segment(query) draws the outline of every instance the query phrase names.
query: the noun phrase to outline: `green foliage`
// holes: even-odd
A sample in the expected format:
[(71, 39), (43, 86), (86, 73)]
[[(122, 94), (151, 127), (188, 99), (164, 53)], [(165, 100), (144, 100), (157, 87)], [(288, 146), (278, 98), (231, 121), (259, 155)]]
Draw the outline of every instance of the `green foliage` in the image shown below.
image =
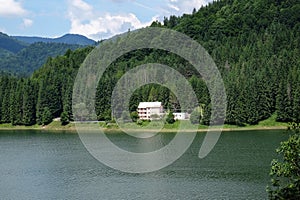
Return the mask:
[(175, 121), (173, 112), (169, 112), (166, 117), (166, 122), (169, 124), (173, 124)]
[(21, 76), (28, 76), (32, 74), (36, 70), (39, 68), (47, 61), (48, 57), (53, 57), (64, 54), (68, 49), (74, 50), (79, 48), (79, 45), (74, 45), (58, 43), (43, 43), (39, 42), (41, 43), (36, 43), (32, 44), (13, 54), (9, 54), (0, 57), (0, 70)]
[(32, 80), (26, 80), (24, 84), (23, 101), (23, 121), (24, 125), (34, 125), (36, 122), (36, 98), (35, 93), (36, 95), (36, 89), (35, 84), (30, 81)]
[(142, 126), (143, 124), (143, 120), (138, 119), (136, 123), (138, 124), (136, 125)]
[(273, 160), (271, 164), (271, 170), (270, 174), (272, 178), (271, 183), (272, 183), (271, 187), (268, 187), (267, 190), (269, 194), (269, 199), (300, 199), (300, 123), (292, 123), (290, 130), (292, 131), (292, 134), (287, 141), (281, 142), (280, 147), (276, 150), (279, 155), (281, 155), (281, 160)]
[[(298, 117), (299, 104), (297, 102), (300, 90), (296, 80), (300, 77), (295, 75), (300, 73), (298, 69), (299, 63), (299, 22), (278, 21), (278, 17), (284, 19), (280, 10), (285, 9), (292, 9), (297, 3), (291, 4), (287, 1), (276, 2), (272, 1), (261, 1), (255, 2), (232, 0), (234, 1), (217, 1), (198, 10), (194, 10), (193, 14), (179, 17), (173, 16), (164, 19), (164, 25), (154, 21), (151, 26), (158, 27), (171, 28), (184, 33), (197, 40), (209, 51), (222, 74), (227, 93), (228, 107), (226, 123), (242, 126), (255, 125), (271, 116), (276, 112), (278, 121), (291, 121)], [(173, 54), (158, 50), (143, 49), (132, 52), (122, 56), (108, 68), (99, 83), (96, 94), (96, 111), (99, 119), (109, 118), (110, 106), (110, 98), (114, 87), (120, 77), (135, 66), (147, 63), (159, 63), (171, 66), (185, 76), (191, 84), (198, 99), (198, 103), (204, 105), (202, 123), (208, 125), (210, 121), (214, 124), (220, 124), (223, 116), (219, 115), (214, 119), (210, 119), (212, 109), (208, 90), (206, 84), (189, 63)], [(177, 97), (168, 89), (156, 84), (149, 84), (136, 90), (132, 96), (129, 107), (131, 112), (136, 110), (138, 103), (142, 101), (161, 101), (165, 109), (169, 109), (176, 112), (181, 110)], [(286, 90), (286, 85), (280, 83), (285, 81), (287, 76), (291, 76), (289, 83), (290, 91)], [(114, 44), (122, 46), (122, 38)], [(293, 13), (293, 18), (297, 18), (298, 14)]]
[[(226, 123), (239, 126), (256, 125), (272, 116), (276, 116), (276, 120), (280, 122), (300, 121), (300, 68), (300, 34), (299, 1), (265, 1), (227, 0), (225, 1), (216, 1), (203, 7), (189, 15), (185, 14), (179, 17), (173, 16), (164, 19), (164, 24), (156, 21), (151, 24), (155, 27), (171, 28), (185, 34), (198, 41), (208, 52), (212, 57), (222, 75), (227, 94), (227, 108)], [(0, 115), (1, 123), (9, 123), (22, 125), (36, 123), (42, 124), (45, 108), (48, 108), (50, 113), (53, 118), (61, 116), (61, 112), (65, 112), (69, 120), (73, 121), (72, 106), (72, 93), (73, 85), (79, 66), (94, 47), (89, 47), (72, 51), (66, 45), (35, 43), (15, 53), (5, 50), (1, 52), (0, 66), (5, 70), (11, 69), (15, 72), (22, 72), (26, 74), (44, 64), (41, 68), (35, 71), (31, 78), (19, 79), (5, 75), (0, 75)], [(180, 73), (189, 81), (198, 99), (189, 111), (182, 111), (177, 98), (171, 90), (158, 84), (148, 84), (136, 89), (131, 97), (129, 104), (129, 112), (137, 111), (138, 102), (153, 101), (161, 101), (164, 108), (176, 112), (190, 112), (198, 105), (202, 105), (201, 124), (208, 125), (209, 123), (218, 124), (223, 116), (219, 115), (214, 119), (210, 119), (212, 108), (212, 104), (209, 91), (203, 78), (204, 74), (200, 74), (192, 67), (190, 63), (177, 55), (162, 50), (146, 49), (140, 49), (126, 54), (120, 57), (107, 68), (99, 82), (96, 92), (95, 110), (98, 120), (110, 122), (112, 116), (111, 105), (111, 96), (118, 81), (125, 73), (137, 66), (147, 63), (159, 63), (170, 66)], [(104, 42), (100, 45), (105, 45), (106, 53), (112, 54), (110, 44)], [(113, 41), (121, 48), (126, 38)], [(49, 58), (47, 57), (56, 55), (66, 51), (65, 55)], [(137, 119), (136, 114), (130, 116), (133, 120)], [(126, 85), (123, 89), (126, 93)], [(141, 39), (137, 37), (137, 42)]]
[(45, 108), (44, 109), (42, 116), (42, 123), (43, 125), (47, 125), (51, 123), (53, 118), (51, 114), (51, 112), (49, 108), (47, 107)]
[(26, 45), (5, 34), (0, 32), (0, 51), (6, 50), (13, 53), (16, 53), (20, 51), (24, 48), (26, 47)]
[(200, 124), (201, 116), (201, 112), (197, 109), (196, 109), (191, 113), (190, 118), (190, 120), (192, 124)]
[(138, 112), (136, 111), (134, 111), (130, 113), (130, 116), (133, 122), (137, 122), (138, 118), (139, 120)]
[(53, 118), (60, 117), (63, 111), (67, 116), (68, 121), (73, 120), (72, 109), (72, 90), (75, 76), (80, 65), (83, 61), (88, 53), (92, 50), (92, 46), (74, 51), (68, 51), (66, 55), (55, 58), (49, 58), (45, 65), (33, 74), (32, 78), (17, 78), (6, 75), (0, 75), (0, 117), (1, 123), (10, 123), (13, 125), (27, 125), (25, 126), (33, 125), (37, 123), (41, 125), (50, 122)]
[(69, 122), (68, 113), (66, 112), (62, 112), (60, 117), (61, 125), (63, 125), (63, 126), (68, 124)]
[(31, 44), (39, 42), (50, 43), (60, 43), (69, 44), (88, 45), (94, 45), (95, 43), (96, 42), (84, 36), (76, 34), (66, 34), (62, 36), (57, 38), (45, 38), (41, 37), (19, 36), (13, 36), (13, 38), (14, 38), (25, 43)]

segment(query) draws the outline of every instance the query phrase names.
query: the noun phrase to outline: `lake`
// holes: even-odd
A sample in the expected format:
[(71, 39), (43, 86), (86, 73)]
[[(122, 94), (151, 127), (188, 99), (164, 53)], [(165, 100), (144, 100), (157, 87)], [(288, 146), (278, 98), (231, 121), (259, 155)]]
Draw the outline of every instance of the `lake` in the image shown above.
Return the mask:
[[(199, 133), (191, 146), (183, 156), (171, 165), (159, 171), (145, 174), (129, 174), (114, 170), (102, 164), (90, 155), (81, 142), (78, 135), (73, 132), (27, 131), (0, 131), (0, 199), (18, 200), (23, 199), (33, 200), (40, 199), (98, 199), (102, 200), (139, 199), (151, 200), (174, 199), (267, 199), (265, 189), (270, 180), (269, 173), (271, 160), (276, 156), (275, 150), (279, 145), (280, 141), (285, 140), (288, 136), (281, 130), (269, 131), (245, 131), (223, 132), (217, 144), (211, 153), (203, 159), (198, 158), (199, 148), (205, 134)], [(137, 141), (124, 134), (111, 134), (110, 139), (123, 148), (134, 148), (133, 144)], [(161, 143), (170, 141), (175, 134), (165, 133), (161, 135)]]

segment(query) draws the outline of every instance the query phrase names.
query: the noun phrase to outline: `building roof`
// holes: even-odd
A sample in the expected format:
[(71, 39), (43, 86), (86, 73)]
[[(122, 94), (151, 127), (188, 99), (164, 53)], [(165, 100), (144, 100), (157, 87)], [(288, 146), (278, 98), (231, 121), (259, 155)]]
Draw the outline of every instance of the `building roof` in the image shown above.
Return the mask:
[(162, 105), (162, 103), (160, 102), (140, 102), (138, 108), (155, 108), (163, 106)]

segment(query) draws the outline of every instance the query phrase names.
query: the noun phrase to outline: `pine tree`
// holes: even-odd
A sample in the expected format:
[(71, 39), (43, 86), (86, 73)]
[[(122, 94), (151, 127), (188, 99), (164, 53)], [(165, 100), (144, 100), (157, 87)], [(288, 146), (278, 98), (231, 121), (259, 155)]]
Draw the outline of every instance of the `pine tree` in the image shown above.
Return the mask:
[(175, 121), (173, 112), (170, 111), (167, 115), (166, 120), (167, 123), (169, 124), (173, 124)]
[(47, 107), (45, 107), (42, 115), (42, 123), (43, 125), (47, 125), (51, 123), (53, 118), (53, 117), (49, 108)]
[(28, 126), (33, 125), (36, 123), (36, 92), (34, 84), (29, 80), (27, 79), (24, 83), (24, 87), (23, 106), (23, 123)]
[(10, 121), (10, 96), (11, 80), (9, 78), (5, 78), (3, 83), (5, 88), (4, 89), (3, 97), (2, 98), (1, 115), (1, 119), (2, 123), (9, 123)]
[(69, 122), (68, 113), (66, 112), (62, 112), (60, 117), (61, 125), (67, 125)]

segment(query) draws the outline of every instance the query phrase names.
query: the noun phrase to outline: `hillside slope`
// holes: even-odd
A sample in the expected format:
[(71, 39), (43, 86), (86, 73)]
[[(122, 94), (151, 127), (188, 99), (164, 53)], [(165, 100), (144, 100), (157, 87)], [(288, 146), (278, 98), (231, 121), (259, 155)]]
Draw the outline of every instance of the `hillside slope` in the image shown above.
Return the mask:
[(16, 53), (20, 51), (21, 50), (26, 47), (26, 44), (19, 41), (5, 34), (0, 32), (0, 53), (1, 55), (1, 51), (8, 51), (12, 53)]
[(27, 76), (31, 75), (34, 71), (43, 65), (46, 61), (48, 57), (53, 57), (64, 54), (68, 49), (74, 50), (82, 46), (74, 45), (58, 43), (44, 43), (40, 42), (38, 43), (34, 43), (14, 54), (0, 54), (0, 71), (16, 75)]
[(95, 41), (87, 38), (85, 36), (73, 34), (67, 34), (61, 37), (52, 39), (50, 38), (30, 37), (16, 36), (10, 36), (6, 34), (0, 32), (0, 72), (2, 72), (19, 76), (27, 76), (31, 75), (34, 71), (43, 65), (46, 61), (48, 57), (55, 57), (64, 54), (68, 49), (73, 50), (77, 49), (77, 48), (89, 45), (95, 45)]

